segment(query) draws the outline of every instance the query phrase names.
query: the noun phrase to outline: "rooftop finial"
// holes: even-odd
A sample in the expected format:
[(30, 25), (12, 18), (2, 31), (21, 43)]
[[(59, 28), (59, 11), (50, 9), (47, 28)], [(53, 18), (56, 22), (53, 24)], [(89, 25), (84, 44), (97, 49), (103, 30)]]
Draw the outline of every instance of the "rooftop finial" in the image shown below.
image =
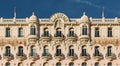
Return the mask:
[(32, 15), (34, 15), (34, 12), (32, 12)]
[(85, 11), (84, 13), (83, 11), (83, 15), (86, 15)]

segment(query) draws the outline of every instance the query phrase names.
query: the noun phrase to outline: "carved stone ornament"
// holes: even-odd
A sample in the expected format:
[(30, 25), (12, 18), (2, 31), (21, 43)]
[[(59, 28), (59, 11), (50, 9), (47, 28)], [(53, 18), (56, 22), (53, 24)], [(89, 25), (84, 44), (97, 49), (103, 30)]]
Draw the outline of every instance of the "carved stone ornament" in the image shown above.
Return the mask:
[(59, 18), (63, 19), (64, 22), (69, 22), (69, 19), (65, 14), (61, 13), (56, 13), (52, 15), (50, 19), (50, 22), (54, 22), (57, 21), (55, 20)]

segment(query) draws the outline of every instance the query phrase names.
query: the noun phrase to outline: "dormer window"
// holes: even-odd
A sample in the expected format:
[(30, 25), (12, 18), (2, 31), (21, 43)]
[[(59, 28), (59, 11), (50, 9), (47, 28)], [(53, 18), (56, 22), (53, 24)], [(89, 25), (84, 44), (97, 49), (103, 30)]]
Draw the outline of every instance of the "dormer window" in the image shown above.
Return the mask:
[(49, 36), (49, 32), (47, 28), (45, 29), (44, 30), (44, 36), (47, 37)]
[(56, 35), (57, 37), (61, 37), (62, 35), (61, 29), (59, 27), (56, 31)]
[(30, 33), (31, 35), (35, 35), (36, 33), (35, 26), (31, 26)]
[(71, 28), (69, 30), (69, 36), (74, 36), (74, 30), (75, 29)]
[(108, 37), (112, 37), (112, 28), (108, 28)]
[(87, 26), (83, 26), (82, 29), (82, 35), (87, 35)]
[(95, 37), (99, 37), (100, 36), (99, 33), (99, 28), (95, 28)]
[(18, 37), (23, 37), (23, 28), (19, 28), (18, 31)]

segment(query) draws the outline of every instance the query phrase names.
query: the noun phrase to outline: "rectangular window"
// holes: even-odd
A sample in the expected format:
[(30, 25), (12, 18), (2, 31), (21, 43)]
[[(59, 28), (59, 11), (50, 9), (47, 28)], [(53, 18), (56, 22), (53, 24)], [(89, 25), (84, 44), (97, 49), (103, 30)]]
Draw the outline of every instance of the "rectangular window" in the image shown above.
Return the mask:
[(61, 54), (61, 49), (57, 49), (56, 54), (58, 56), (62, 55)]
[(112, 66), (112, 63), (108, 63), (108, 66)]
[(46, 56), (48, 53), (48, 49), (44, 49), (44, 55)]
[(6, 66), (10, 66), (10, 63), (6, 63)]
[(108, 37), (112, 37), (112, 28), (108, 28)]
[(99, 37), (99, 28), (95, 28), (95, 37)]
[(57, 37), (61, 37), (61, 31), (57, 31)]
[(10, 37), (10, 28), (6, 28), (6, 37)]
[(19, 28), (18, 31), (18, 37), (23, 37), (23, 28)]
[(44, 36), (47, 37), (49, 36), (49, 31), (44, 31)]
[(74, 31), (69, 31), (69, 36), (74, 36)]

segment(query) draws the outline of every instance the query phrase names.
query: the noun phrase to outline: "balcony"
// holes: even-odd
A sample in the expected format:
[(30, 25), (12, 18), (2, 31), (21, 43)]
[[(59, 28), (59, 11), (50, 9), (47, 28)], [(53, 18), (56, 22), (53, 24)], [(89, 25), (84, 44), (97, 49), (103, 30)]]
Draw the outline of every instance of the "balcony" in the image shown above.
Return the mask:
[(85, 61), (89, 60), (90, 58), (90, 56), (87, 52), (84, 56), (81, 52), (80, 56), (80, 60), (81, 59)]
[(83, 39), (89, 39), (89, 35), (82, 35), (78, 38)]
[(54, 56), (56, 60), (60, 61), (64, 59), (64, 55), (62, 54), (58, 54), (56, 52)]
[(27, 58), (25, 54), (18, 54), (17, 52), (16, 57), (17, 59), (21, 61), (25, 60)]
[(116, 59), (116, 55), (113, 53), (110, 54), (112, 55), (108, 55), (108, 53), (106, 53), (106, 59), (107, 59), (111, 61), (115, 59)]
[(77, 40), (77, 35), (76, 34), (72, 35), (68, 34), (67, 36), (67, 40), (71, 40), (69, 41), (73, 40)]
[(4, 53), (3, 56), (4, 59), (8, 61), (15, 59), (14, 58), (13, 54), (8, 54)]
[(38, 39), (37, 35), (28, 35), (28, 39)]
[(94, 52), (93, 57), (94, 59), (98, 61), (104, 58), (103, 57), (103, 56), (100, 52), (97, 56)]
[(49, 53), (44, 54), (46, 53), (42, 53), (42, 59), (46, 60), (47, 61), (51, 59), (52, 59), (52, 55)]
[(72, 61), (77, 59), (77, 55), (75, 53), (73, 54), (68, 53), (67, 55), (68, 56), (66, 57)]
[(55, 40), (60, 40), (61, 42), (64, 38), (64, 35), (63, 34), (59, 35), (55, 34), (54, 36)]
[(47, 41), (51, 40), (51, 36), (52, 37), (49, 33), (49, 35), (42, 34), (40, 39), (44, 41), (44, 40)]
[(33, 60), (34, 61), (39, 59), (39, 55), (37, 53), (33, 54), (34, 53), (29, 53), (29, 58)]
[(37, 39), (38, 39), (37, 35), (28, 35), (28, 40), (29, 44), (36, 44)]

